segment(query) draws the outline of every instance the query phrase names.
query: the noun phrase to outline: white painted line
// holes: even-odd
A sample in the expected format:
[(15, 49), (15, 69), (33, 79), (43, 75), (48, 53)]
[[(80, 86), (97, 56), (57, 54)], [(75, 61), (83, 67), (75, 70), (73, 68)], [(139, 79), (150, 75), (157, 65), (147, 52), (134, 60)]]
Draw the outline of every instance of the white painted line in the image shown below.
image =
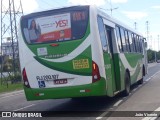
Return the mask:
[(139, 84), (137, 88), (141, 87), (140, 86)]
[(160, 71), (159, 71), (155, 73), (152, 77), (155, 77)]
[(102, 119), (108, 112), (107, 111), (103, 113), (98, 117), (97, 116), (96, 120)]
[(97, 117), (96, 120), (102, 119), (104, 117)]
[(26, 108), (28, 108), (34, 106), (36, 104), (32, 104), (28, 106), (26, 106), (12, 111), (17, 111), (22, 110)]
[(0, 94), (0, 100), (1, 98), (12, 97), (14, 95), (19, 95), (24, 93), (24, 90), (18, 90), (20, 91), (15, 91), (7, 93), (4, 93)]
[[(102, 119), (107, 113), (108, 115), (108, 111), (107, 111), (103, 113), (98, 117), (96, 118), (97, 120)], [(111, 110), (114, 108), (112, 107), (110, 108), (108, 109)]]
[[(141, 120), (155, 120), (159, 117), (158, 116), (156, 117), (145, 117)], [(160, 107), (155, 110), (154, 111), (160, 111)], [(151, 112), (153, 113), (155, 112)]]
[(115, 107), (119, 105), (123, 100), (120, 100), (116, 102), (113, 106)]
[[(103, 113), (98, 117), (97, 116), (96, 120), (99, 120), (103, 118), (108, 112), (107, 111)], [(115, 107), (119, 105), (123, 100), (120, 100), (116, 102), (113, 106)], [(155, 119), (155, 117), (152, 117), (152, 119), (151, 118), (150, 116), (149, 119), (146, 119), (149, 117), (146, 117), (141, 120), (156, 120)], [(146, 80), (144, 81), (149, 82), (147, 81), (151, 80), (152, 77), (153, 77), (160, 72), (159, 70), (156, 74), (155, 72), (155, 74)], [(160, 111), (160, 108), (159, 108), (154, 111)], [(135, 91), (139, 88), (136, 88), (132, 91)], [(143, 86), (141, 85), (137, 86), (139, 87)], [(126, 97), (123, 97), (124, 100)], [(128, 94), (131, 95), (131, 94), (132, 93)], [(112, 109), (114, 108), (109, 108)], [(156, 118), (157, 118), (157, 117), (156, 116)]]
[(156, 120), (157, 118), (158, 117), (154, 117), (149, 120)]
[(147, 79), (145, 81), (147, 82), (157, 75), (159, 72), (160, 74), (160, 71), (157, 72)]
[(136, 88), (132, 90), (133, 92), (137, 90), (139, 88)]
[(160, 107), (155, 110), (156, 111), (160, 111)]
[(1, 93), (4, 94), (11, 94), (15, 93), (24, 92), (24, 90), (16, 90), (11, 92), (5, 93)]
[[(97, 116), (96, 120), (99, 120), (103, 118), (108, 112), (107, 111), (103, 113), (98, 117)], [(141, 120), (144, 120), (154, 120), (158, 117), (146, 117)], [(116, 102), (113, 106), (115, 107), (119, 105), (123, 100), (120, 100)], [(152, 76), (153, 77), (160, 72), (159, 70), (157, 73), (156, 73), (146, 80), (144, 81), (149, 82), (147, 81), (151, 80)], [(139, 87), (143, 86), (141, 85), (138, 86), (138, 87), (133, 90), (134, 91), (136, 91), (138, 88)], [(154, 111), (160, 111), (160, 108), (159, 108)], [(124, 100), (126, 97), (123, 97)], [(131, 95), (131, 94), (132, 93), (128, 94)], [(112, 109), (114, 108), (109, 108)], [(148, 118), (149, 118), (150, 119), (148, 119)], [(153, 119), (151, 119), (151, 118), (152, 118)]]
[(24, 92), (24, 90), (19, 90), (17, 91), (9, 92), (5, 93), (1, 93), (0, 96), (5, 96), (15, 94)]
[(13, 94), (8, 96), (0, 97), (0, 99), (2, 99), (15, 96), (24, 94), (25, 93), (20, 93), (18, 94)]
[(147, 82), (152, 79), (150, 78), (146, 79), (148, 80), (144, 80)]

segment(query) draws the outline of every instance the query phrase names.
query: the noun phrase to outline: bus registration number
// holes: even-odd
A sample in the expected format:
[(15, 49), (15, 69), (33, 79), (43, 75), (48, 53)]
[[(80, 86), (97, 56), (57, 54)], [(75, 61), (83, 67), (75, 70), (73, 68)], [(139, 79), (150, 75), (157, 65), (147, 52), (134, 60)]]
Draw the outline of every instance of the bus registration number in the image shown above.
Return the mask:
[(67, 79), (57, 79), (59, 80), (54, 80), (54, 84), (67, 84), (67, 82), (68, 84)]

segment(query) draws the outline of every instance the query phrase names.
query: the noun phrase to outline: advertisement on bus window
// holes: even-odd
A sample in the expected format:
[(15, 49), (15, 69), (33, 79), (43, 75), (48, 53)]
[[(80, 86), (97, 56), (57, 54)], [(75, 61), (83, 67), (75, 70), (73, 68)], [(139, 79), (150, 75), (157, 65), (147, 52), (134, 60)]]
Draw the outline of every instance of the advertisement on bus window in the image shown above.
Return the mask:
[(76, 40), (80, 39), (85, 35), (87, 28), (89, 14), (88, 10), (82, 9), (78, 10), (71, 10), (73, 11), (68, 10), (67, 12), (54, 10), (55, 11), (46, 12), (48, 13), (42, 12), (34, 14), (30, 14), (24, 17), (23, 18), (21, 23), (22, 27), (23, 35), (25, 39), (26, 42), (30, 44), (47, 43), (56, 42), (60, 42), (72, 40)]
[[(40, 42), (47, 42), (55, 40), (61, 41), (70, 39), (71, 37), (71, 24), (70, 13), (64, 13), (66, 14), (61, 14), (57, 15), (44, 17), (32, 19), (28, 20), (28, 37), (26, 37), (27, 41), (31, 43)], [(26, 31), (23, 33), (27, 33)], [(26, 34), (25, 36), (27, 36)]]

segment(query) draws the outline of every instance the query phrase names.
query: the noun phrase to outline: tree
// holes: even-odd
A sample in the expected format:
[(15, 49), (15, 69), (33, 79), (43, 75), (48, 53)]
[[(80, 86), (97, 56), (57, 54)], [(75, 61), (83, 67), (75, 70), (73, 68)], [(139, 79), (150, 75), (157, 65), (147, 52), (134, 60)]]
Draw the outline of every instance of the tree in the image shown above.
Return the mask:
[(150, 49), (148, 51), (147, 49), (148, 62), (153, 62), (155, 58), (154, 53), (156, 51), (154, 51)]
[(160, 60), (160, 51), (158, 51), (157, 54), (157, 60)]
[(155, 53), (158, 61), (159, 59), (160, 61), (160, 51), (157, 52), (153, 50), (149, 49), (147, 50), (148, 62), (154, 62), (155, 60)]

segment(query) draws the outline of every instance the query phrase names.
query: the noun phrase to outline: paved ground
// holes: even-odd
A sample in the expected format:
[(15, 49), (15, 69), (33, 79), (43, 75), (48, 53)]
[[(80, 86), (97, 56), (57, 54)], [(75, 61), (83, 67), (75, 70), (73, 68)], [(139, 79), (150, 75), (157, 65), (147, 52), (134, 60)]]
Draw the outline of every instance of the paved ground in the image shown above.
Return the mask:
[[(23, 90), (19, 91), (9, 92), (11, 93), (0, 94), (0, 111), (69, 111), (67, 112), (73, 111), (70, 117), (57, 117), (57, 116), (53, 118), (51, 117), (45, 118), (41, 118), (39, 119), (50, 120), (54, 119), (63, 120), (67, 120), (65, 119), (71, 120), (80, 119), (78, 120), (84, 119), (82, 120), (98, 119), (102, 120), (103, 119), (115, 120), (119, 119), (126, 120), (130, 119), (137, 120), (143, 119), (145, 117), (131, 117), (129, 118), (125, 117), (121, 118), (119, 115), (119, 117), (104, 117), (104, 116), (108, 115), (108, 111), (140, 111), (144, 111), (150, 110), (148, 111), (153, 111), (159, 108), (160, 106), (160, 94), (158, 94), (160, 90), (160, 64), (152, 63), (154, 64), (149, 64), (149, 69), (148, 74), (145, 78), (145, 83), (141, 86), (133, 86), (132, 89), (130, 96), (126, 97), (117, 96), (112, 98), (104, 97), (95, 97), (88, 99), (87, 99), (80, 101), (74, 101), (71, 99), (60, 99), (54, 100), (32, 101), (26, 101)], [(89, 112), (85, 113), (85, 117), (80, 116), (76, 114), (82, 113), (83, 109), (84, 110)], [(127, 114), (129, 113), (125, 112), (121, 114)], [(76, 116), (77, 117), (73, 117), (75, 114)], [(96, 112), (91, 112), (91, 111), (95, 111)], [(112, 116), (116, 113), (113, 113)], [(12, 119), (8, 118), (8, 120)], [(17, 119), (19, 118), (15, 118), (13, 119)]]

